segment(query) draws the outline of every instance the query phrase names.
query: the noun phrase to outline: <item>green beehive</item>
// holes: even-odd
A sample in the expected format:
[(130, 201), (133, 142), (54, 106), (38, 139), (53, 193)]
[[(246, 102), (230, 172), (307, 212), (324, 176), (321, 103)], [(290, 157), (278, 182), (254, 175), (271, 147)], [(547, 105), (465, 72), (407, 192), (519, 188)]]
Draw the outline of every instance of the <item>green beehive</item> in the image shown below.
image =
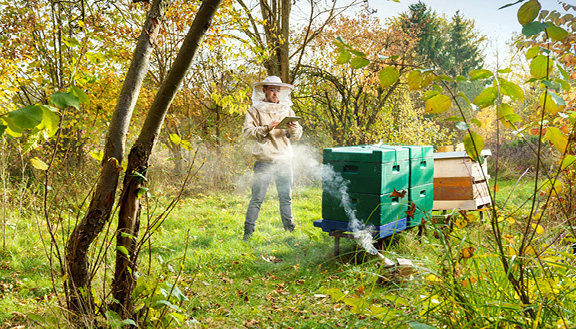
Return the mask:
[(357, 193), (381, 195), (390, 193), (395, 189), (399, 191), (408, 187), (409, 171), (409, 149), (388, 149), (369, 145), (367, 146), (359, 146), (328, 148), (324, 149), (323, 154), (323, 164), (333, 167), (333, 173), (325, 169), (325, 177), (323, 177), (323, 190), (334, 188), (329, 182), (336, 177), (328, 177), (331, 175), (338, 175), (344, 180), (349, 181), (347, 188), (349, 193)]
[(350, 222), (354, 216), (360, 222), (364, 224), (371, 224), (375, 226), (381, 226), (398, 220), (402, 218), (406, 217), (407, 203), (398, 197), (390, 197), (390, 193), (381, 195), (357, 193), (351, 193), (344, 195), (336, 193), (328, 193), (324, 192), (322, 200), (322, 215), (323, 219)]
[(416, 204), (416, 211), (420, 211), (429, 212), (432, 210), (433, 204), (433, 192), (434, 190), (433, 183), (416, 186), (409, 188), (408, 196), (408, 200)]
[(383, 145), (382, 148), (405, 149), (409, 150), (409, 164), (410, 168), (409, 181), (409, 187), (417, 186), (426, 184), (433, 183), (434, 168), (433, 147), (431, 146), (397, 146)]

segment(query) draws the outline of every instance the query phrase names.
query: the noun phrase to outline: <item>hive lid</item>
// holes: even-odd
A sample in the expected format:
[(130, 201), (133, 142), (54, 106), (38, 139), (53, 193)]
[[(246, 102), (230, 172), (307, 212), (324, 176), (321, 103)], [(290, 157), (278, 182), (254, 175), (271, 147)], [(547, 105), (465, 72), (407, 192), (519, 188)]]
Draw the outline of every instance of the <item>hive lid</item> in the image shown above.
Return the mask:
[(381, 163), (409, 160), (409, 150), (407, 149), (385, 148), (380, 146), (370, 145), (362, 145), (360, 146), (353, 146), (329, 148), (325, 148), (323, 151), (323, 159), (325, 162), (330, 161), (364, 162), (372, 162)]
[[(468, 154), (464, 151), (457, 151), (455, 152), (438, 152), (433, 154), (434, 159), (440, 159), (459, 158), (469, 158)], [(488, 149), (483, 149), (480, 155), (483, 156), (488, 156), (492, 155), (491, 151)]]
[(411, 159), (415, 159), (432, 157), (434, 152), (433, 151), (433, 147), (428, 145), (424, 146), (408, 145), (383, 145), (380, 147), (387, 148), (395, 148), (408, 149), (409, 151), (409, 158)]

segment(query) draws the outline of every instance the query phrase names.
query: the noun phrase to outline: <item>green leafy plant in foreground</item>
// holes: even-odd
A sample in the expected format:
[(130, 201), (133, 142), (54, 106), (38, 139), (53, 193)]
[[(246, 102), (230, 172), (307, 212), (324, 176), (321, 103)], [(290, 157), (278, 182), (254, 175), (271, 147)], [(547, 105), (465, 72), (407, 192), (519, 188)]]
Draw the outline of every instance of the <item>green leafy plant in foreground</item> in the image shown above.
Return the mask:
[[(569, 54), (576, 41), (569, 36), (575, 33), (575, 16), (542, 10), (538, 0), (530, 0), (521, 5), (517, 14), (525, 40), (520, 43), (530, 64), (530, 79), (523, 85), (516, 84), (510, 77), (511, 69), (501, 69), (495, 72), (483, 69), (471, 71), (468, 76), (449, 77), (435, 74), (432, 69), (416, 68), (403, 75), (399, 74), (402, 64), (390, 59), (384, 59), (388, 65), (380, 71), (380, 81), (383, 87), (401, 80), (413, 90), (424, 90), (425, 110), (431, 114), (443, 113), (454, 107), (460, 114), (449, 119), (459, 121), (455, 127), (466, 132), (463, 142), (469, 157), (483, 163), (484, 138), (477, 130), (481, 124), (478, 120), (468, 120), (462, 108), (463, 103), (495, 111), (498, 124), (496, 140), (503, 130), (510, 130), (517, 138), (524, 139), (531, 129), (536, 128), (538, 140), (532, 147), (533, 155), (537, 159), (529, 197), (519, 206), (507, 205), (498, 198), (498, 171), (494, 176), (495, 183), (490, 193), (494, 205), (486, 214), (488, 218), (480, 224), (469, 215), (464, 214), (454, 218), (455, 224), (437, 223), (430, 226), (439, 242), (430, 248), (439, 261), (428, 269), (431, 274), (423, 276), (422, 292), (412, 303), (419, 306), (412, 315), (420, 321), (442, 327), (458, 328), (471, 327), (556, 327), (565, 328), (573, 326), (572, 319), (576, 316), (573, 301), (573, 294), (576, 289), (574, 257), (567, 246), (573, 242), (575, 235), (573, 230), (574, 212), (572, 186), (576, 164), (574, 152), (576, 114), (571, 87), (575, 66)], [(339, 38), (335, 43), (341, 53), (356, 55), (350, 61), (351, 68), (360, 69), (371, 63), (364, 54), (353, 49)], [(471, 101), (465, 94), (452, 92), (455, 84), (482, 80), (487, 87)], [(523, 87), (529, 86), (541, 92), (536, 103), (527, 116), (522, 117), (513, 109), (524, 104), (526, 96)], [(550, 143), (556, 150), (556, 165), (550, 170), (542, 166), (540, 157), (544, 143)], [(370, 310), (369, 304), (352, 305), (352, 310)], [(464, 228), (469, 225), (478, 226), (479, 236)], [(498, 149), (495, 149), (495, 161), (498, 168)], [(564, 8), (576, 10), (572, 5), (564, 4)], [(340, 59), (353, 57), (340, 55)], [(337, 300), (344, 298), (335, 294)]]

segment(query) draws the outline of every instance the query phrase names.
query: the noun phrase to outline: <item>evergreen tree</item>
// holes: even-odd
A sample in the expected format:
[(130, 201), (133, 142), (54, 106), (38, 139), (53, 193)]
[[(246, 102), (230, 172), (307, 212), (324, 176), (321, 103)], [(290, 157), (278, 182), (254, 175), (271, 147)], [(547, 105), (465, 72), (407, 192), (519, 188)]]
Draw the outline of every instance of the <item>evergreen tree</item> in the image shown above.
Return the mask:
[(445, 45), (445, 51), (447, 56), (447, 60), (442, 70), (449, 75), (453, 76), (462, 75), (467, 75), (470, 71), (483, 67), (483, 61), (479, 47), (486, 38), (478, 34), (474, 29), (474, 23), (472, 20), (464, 19), (458, 10), (450, 22), (449, 28), (448, 39)]
[(437, 68), (439, 63), (442, 62), (442, 52), (444, 42), (440, 32), (441, 26), (441, 22), (435, 13), (422, 2), (420, 1), (409, 6), (409, 12), (401, 14), (401, 29), (414, 31), (420, 40), (416, 48), (417, 58), (423, 67)]
[(468, 74), (472, 70), (482, 68), (483, 62), (480, 46), (485, 39), (474, 29), (474, 21), (465, 19), (458, 10), (449, 22), (439, 16), (422, 1), (409, 6), (409, 12), (400, 14), (400, 25), (403, 29), (415, 32), (419, 39), (418, 44), (415, 50), (417, 60), (424, 68), (432, 68), (441, 73), (453, 76)]

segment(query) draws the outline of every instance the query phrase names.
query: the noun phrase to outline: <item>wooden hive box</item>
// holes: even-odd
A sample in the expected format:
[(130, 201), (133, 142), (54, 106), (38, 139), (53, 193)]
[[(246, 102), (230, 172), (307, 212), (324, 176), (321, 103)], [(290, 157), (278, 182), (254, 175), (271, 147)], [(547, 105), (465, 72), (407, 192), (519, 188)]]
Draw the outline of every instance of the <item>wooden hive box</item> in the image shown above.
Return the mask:
[(476, 210), (484, 206), (491, 204), (488, 181), (490, 177), (487, 171), (487, 156), (491, 155), (490, 150), (485, 150), (481, 153), (486, 159), (483, 164), (473, 161), (464, 151), (460, 152), (446, 152), (434, 153), (434, 193), (433, 210)]

